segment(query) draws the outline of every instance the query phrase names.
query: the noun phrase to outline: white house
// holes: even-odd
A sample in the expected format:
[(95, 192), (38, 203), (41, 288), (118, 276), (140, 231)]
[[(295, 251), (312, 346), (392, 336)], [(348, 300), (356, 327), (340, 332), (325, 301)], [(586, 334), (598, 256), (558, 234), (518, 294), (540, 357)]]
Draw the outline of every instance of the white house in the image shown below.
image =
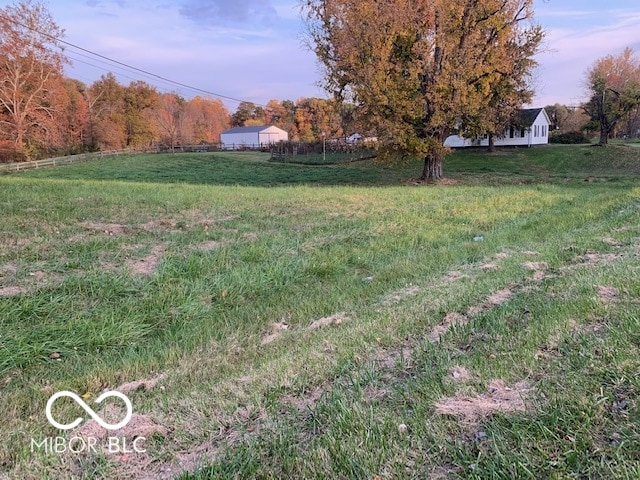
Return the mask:
[(222, 149), (228, 149), (259, 148), (274, 144), (283, 141), (288, 141), (288, 133), (285, 131), (275, 126), (263, 125), (265, 126), (238, 127), (222, 132), (221, 137)]
[[(548, 144), (550, 120), (544, 108), (537, 108), (535, 109), (523, 109), (519, 110), (511, 125), (502, 134), (494, 138), (494, 146), (528, 146)], [(489, 142), (488, 135), (471, 139), (456, 135), (451, 135), (445, 140), (444, 145), (451, 148), (478, 147), (488, 146)]]

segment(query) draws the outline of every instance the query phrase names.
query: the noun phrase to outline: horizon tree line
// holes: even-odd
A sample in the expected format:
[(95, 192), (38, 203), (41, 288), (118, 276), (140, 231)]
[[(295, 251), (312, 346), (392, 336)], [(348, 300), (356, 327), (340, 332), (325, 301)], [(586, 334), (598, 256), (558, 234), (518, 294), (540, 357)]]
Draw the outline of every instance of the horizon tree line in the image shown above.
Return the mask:
[[(533, 17), (532, 0), (491, 0), (481, 4), (470, 0), (455, 4), (441, 0), (426, 2), (396, 0), (379, 5), (369, 0), (354, 4), (340, 0), (309, 0), (305, 2), (310, 44), (326, 68), (325, 86), (333, 98), (301, 98), (297, 100), (271, 100), (264, 106), (242, 101), (232, 114), (220, 99), (198, 96), (187, 100), (176, 92), (164, 93), (142, 80), (122, 85), (111, 72), (89, 85), (64, 75), (64, 66), (69, 63), (60, 40), (65, 35), (40, 0), (24, 0), (0, 9), (0, 161), (22, 161), (53, 154), (70, 154), (88, 151), (146, 147), (162, 144), (169, 146), (219, 142), (220, 133), (229, 127), (272, 124), (286, 130), (294, 141), (316, 141), (324, 138), (341, 138), (355, 132), (372, 134), (380, 138), (379, 153), (384, 158), (415, 156), (424, 158), (423, 178), (437, 178), (442, 175), (443, 140), (455, 124), (468, 135), (487, 133), (492, 137), (505, 129), (515, 111), (533, 98), (533, 89), (529, 81), (543, 33), (541, 27), (529, 23)], [(600, 144), (621, 131), (631, 136), (640, 133), (640, 62), (630, 48), (619, 56), (610, 55), (596, 61), (586, 73), (589, 100), (575, 110), (561, 105), (548, 106), (554, 127), (600, 131)]]

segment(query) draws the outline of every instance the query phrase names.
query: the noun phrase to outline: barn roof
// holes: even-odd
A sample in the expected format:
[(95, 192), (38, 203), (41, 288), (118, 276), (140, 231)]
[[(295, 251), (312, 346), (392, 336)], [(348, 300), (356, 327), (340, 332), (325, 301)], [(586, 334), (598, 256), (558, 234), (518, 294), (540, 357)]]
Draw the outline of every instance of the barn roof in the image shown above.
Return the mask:
[(271, 125), (263, 125), (261, 126), (257, 126), (237, 127), (221, 132), (224, 134), (247, 133), (258, 133), (270, 128), (275, 127)]

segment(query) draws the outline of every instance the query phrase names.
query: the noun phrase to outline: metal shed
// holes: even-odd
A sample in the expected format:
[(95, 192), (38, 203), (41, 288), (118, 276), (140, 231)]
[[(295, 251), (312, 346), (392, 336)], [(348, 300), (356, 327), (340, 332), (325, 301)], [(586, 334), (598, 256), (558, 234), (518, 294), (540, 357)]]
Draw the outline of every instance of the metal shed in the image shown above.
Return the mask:
[(226, 131), (221, 134), (221, 138), (222, 148), (231, 150), (249, 148), (259, 148), (271, 145), (279, 142), (288, 140), (288, 133), (285, 131), (275, 126), (264, 125), (266, 126), (237, 127)]

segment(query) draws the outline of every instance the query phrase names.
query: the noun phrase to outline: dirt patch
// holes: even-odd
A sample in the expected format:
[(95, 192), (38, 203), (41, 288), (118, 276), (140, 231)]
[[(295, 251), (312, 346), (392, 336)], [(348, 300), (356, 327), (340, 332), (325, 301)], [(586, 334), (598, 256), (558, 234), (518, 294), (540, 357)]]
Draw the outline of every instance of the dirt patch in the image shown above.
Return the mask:
[(115, 235), (121, 235), (126, 233), (131, 229), (127, 226), (122, 224), (112, 223), (103, 223), (85, 222), (81, 224), (84, 229), (102, 233), (106, 235), (114, 236)]
[(546, 272), (550, 266), (545, 262), (526, 262), (521, 265), (526, 268), (533, 271), (532, 281), (536, 282), (540, 282), (547, 278)]
[(473, 306), (468, 309), (467, 314), (469, 317), (477, 315), (494, 307), (499, 306), (505, 303), (513, 296), (513, 292), (509, 289), (503, 289), (489, 296), (486, 301), (478, 305)]
[(245, 233), (242, 235), (242, 239), (245, 241), (250, 243), (255, 242), (259, 240), (259, 236), (257, 234), (253, 233)]
[(25, 287), (13, 286), (6, 286), (4, 287), (0, 287), (0, 297), (12, 297), (24, 294), (28, 294), (29, 290)]
[[(167, 435), (168, 429), (154, 421), (150, 416), (134, 413), (127, 425), (117, 431), (117, 436), (122, 437), (132, 441), (139, 437), (143, 437), (149, 440), (152, 435), (156, 434)], [(94, 420), (90, 420), (81, 427), (78, 431), (79, 436), (85, 437), (93, 437), (103, 440), (112, 434), (112, 431), (107, 430), (102, 427)], [(122, 419), (123, 412), (120, 408), (109, 405), (106, 409), (106, 414), (102, 417), (103, 419), (114, 418), (118, 420)]]
[(487, 271), (496, 271), (500, 269), (501, 267), (498, 265), (494, 263), (487, 263), (480, 266), (480, 270)]
[(362, 397), (367, 401), (373, 402), (379, 400), (383, 399), (389, 395), (389, 391), (383, 387), (379, 387), (371, 385), (366, 385), (362, 390)]
[(624, 244), (611, 237), (604, 237), (602, 241), (606, 244), (615, 247), (622, 247), (625, 245)]
[(619, 292), (617, 288), (609, 286), (598, 286), (596, 289), (599, 300), (604, 303), (607, 304), (613, 303), (617, 301), (619, 296)]
[(443, 335), (453, 327), (462, 326), (467, 324), (468, 320), (467, 316), (456, 312), (451, 312), (446, 315), (441, 324), (437, 325), (433, 329), (427, 337), (431, 343), (436, 343), (440, 341), (440, 337)]
[(526, 262), (521, 265), (526, 268), (533, 271), (546, 270), (549, 268), (548, 264), (545, 262)]
[(311, 330), (314, 330), (331, 325), (338, 325), (350, 319), (346, 312), (340, 312), (328, 317), (324, 317), (320, 319), (314, 321), (307, 327)]
[(130, 259), (126, 261), (127, 266), (133, 275), (140, 276), (149, 276), (154, 273), (157, 268), (160, 259), (165, 250), (165, 245), (158, 245), (153, 247), (150, 254), (140, 259)]
[(398, 303), (404, 299), (417, 295), (421, 290), (421, 288), (415, 285), (409, 285), (409, 286), (394, 292), (386, 296), (383, 300), (383, 305), (388, 306), (393, 305)]
[(18, 270), (17, 265), (16, 265), (12, 263), (6, 263), (8, 264), (1, 265), (0, 268), (0, 277), (2, 277), (11, 276), (16, 274)]
[(452, 368), (450, 372), (451, 376), (455, 382), (467, 382), (472, 380), (472, 376), (470, 372), (464, 367), (457, 366)]
[(504, 252), (501, 252), (497, 254), (496, 253), (495, 258), (499, 260), (503, 260), (509, 258), (509, 254)]
[(619, 258), (618, 254), (609, 253), (605, 254), (597, 253), (587, 253), (583, 257), (579, 258), (585, 263), (589, 265), (598, 265), (598, 264), (614, 262), (615, 260)]
[(407, 346), (403, 346), (390, 350), (384, 350), (380, 351), (371, 357), (371, 360), (378, 365), (381, 369), (388, 370), (395, 370), (400, 363), (404, 369), (412, 369), (414, 354), (414, 348)]
[(262, 338), (260, 343), (262, 346), (267, 345), (278, 339), (283, 334), (281, 333), (289, 328), (288, 324), (282, 322), (272, 323), (272, 330), (270, 334)]
[(458, 271), (449, 271), (445, 277), (445, 281), (448, 283), (452, 283), (457, 281), (463, 278), (465, 278), (468, 276)]
[(200, 244), (195, 249), (203, 252), (207, 252), (215, 249), (218, 248), (223, 245), (223, 242), (217, 241), (212, 241), (206, 241)]
[(321, 385), (308, 392), (303, 392), (300, 396), (288, 395), (284, 396), (282, 400), (283, 405), (289, 405), (297, 409), (299, 412), (304, 413), (314, 410), (318, 402), (323, 396), (329, 392), (328, 385)]
[(508, 414), (523, 412), (527, 411), (526, 401), (534, 389), (527, 382), (520, 382), (511, 387), (507, 386), (503, 380), (494, 380), (488, 383), (487, 392), (474, 396), (457, 396), (444, 398), (435, 405), (436, 412), (443, 415), (451, 415), (467, 426), (472, 426), (497, 413)]
[(151, 379), (134, 381), (123, 384), (113, 389), (127, 395), (132, 392), (140, 390), (147, 391), (153, 389), (157, 384), (160, 381), (164, 378), (164, 375), (159, 375)]
[(436, 181), (435, 184), (439, 186), (455, 186), (459, 185), (459, 181), (454, 179), (448, 178), (441, 178)]
[(505, 303), (512, 297), (513, 293), (510, 289), (503, 289), (489, 296), (487, 300), (488, 305), (497, 306), (501, 305)]

